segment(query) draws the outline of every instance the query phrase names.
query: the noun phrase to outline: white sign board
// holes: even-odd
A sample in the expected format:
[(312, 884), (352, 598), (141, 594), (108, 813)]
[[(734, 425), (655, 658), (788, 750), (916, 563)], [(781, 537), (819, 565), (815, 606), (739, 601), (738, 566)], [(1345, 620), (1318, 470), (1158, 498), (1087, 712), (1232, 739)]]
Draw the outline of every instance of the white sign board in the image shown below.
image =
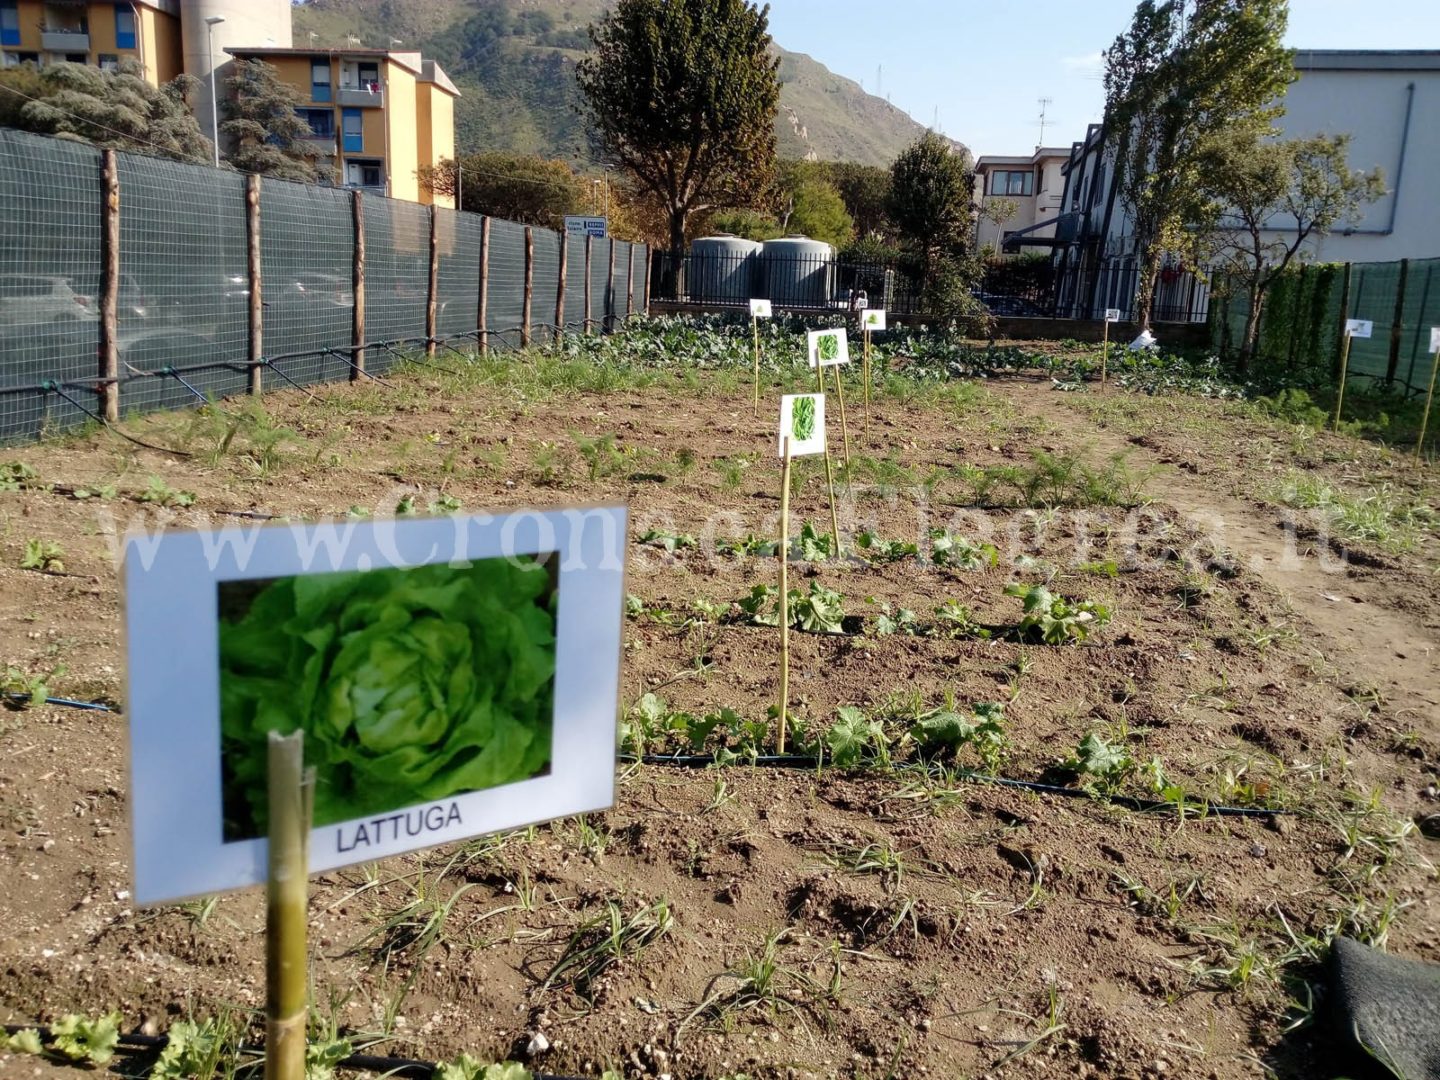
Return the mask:
[(597, 238), (606, 238), (608, 234), (607, 218), (603, 217), (575, 216), (566, 216), (564, 219), (565, 231), (572, 236), (593, 236)]
[(750, 312), (753, 318), (772, 318), (772, 308), (771, 301), (767, 299), (750, 299)]
[(1103, 320), (1107, 323), (1113, 323), (1121, 321), (1122, 314), (1120, 309), (1106, 308)]
[(1430, 344), (1429, 351), (1432, 353), (1440, 353), (1440, 326), (1430, 328)]
[(786, 439), (790, 439), (789, 450), (792, 457), (824, 453), (825, 447), (825, 398), (823, 394), (782, 395), (777, 453), (784, 457)]
[(848, 348), (848, 337), (845, 328), (810, 331), (807, 336), (809, 367), (842, 365), (849, 363)]
[(1373, 330), (1373, 320), (1347, 319), (1345, 329), (1347, 336), (1355, 338), (1371, 338)]
[(861, 324), (864, 330), (871, 332), (881, 332), (887, 330), (887, 312), (883, 309), (867, 309), (861, 313)]
[(161, 533), (129, 540), (124, 560), (128, 661), (128, 709), (136, 902), (149, 905), (258, 884), (266, 879), (266, 750), (269, 732), (305, 731), (305, 763), (317, 770), (309, 871), (317, 872), (612, 805), (627, 512), (622, 506), (413, 519), (333, 522)]

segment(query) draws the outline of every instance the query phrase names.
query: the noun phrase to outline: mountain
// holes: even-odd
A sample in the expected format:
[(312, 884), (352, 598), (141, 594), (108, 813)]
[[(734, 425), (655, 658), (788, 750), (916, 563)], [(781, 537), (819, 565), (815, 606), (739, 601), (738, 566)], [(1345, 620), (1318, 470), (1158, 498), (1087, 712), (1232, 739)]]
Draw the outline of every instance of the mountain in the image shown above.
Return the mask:
[[(505, 149), (585, 162), (592, 156), (578, 111), (574, 66), (588, 46), (587, 27), (607, 9), (606, 0), (308, 0), (294, 7), (294, 45), (393, 47), (420, 51), (439, 62), (462, 92), (457, 108), (457, 150)], [(777, 47), (782, 85), (777, 133), (781, 157), (887, 165), (925, 130), (910, 116), (807, 56)]]

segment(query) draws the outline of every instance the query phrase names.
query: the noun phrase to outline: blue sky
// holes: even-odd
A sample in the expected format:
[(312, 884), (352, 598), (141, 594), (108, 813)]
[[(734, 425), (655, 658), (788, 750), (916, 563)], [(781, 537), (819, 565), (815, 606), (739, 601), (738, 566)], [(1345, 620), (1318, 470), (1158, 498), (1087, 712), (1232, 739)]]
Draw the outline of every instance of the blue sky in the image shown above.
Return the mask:
[[(875, 93), (879, 66), (882, 94), (927, 126), (937, 121), (944, 133), (967, 144), (976, 155), (1029, 153), (1040, 137), (1038, 98), (1049, 97), (1045, 143), (1064, 147), (1083, 136), (1087, 123), (1098, 121), (1104, 104), (1099, 55), (1128, 24), (1136, 3), (1129, 0), (771, 0), (771, 33), (786, 49), (806, 53)], [(1299, 48), (1440, 48), (1440, 0), (1292, 0), (1287, 44)]]

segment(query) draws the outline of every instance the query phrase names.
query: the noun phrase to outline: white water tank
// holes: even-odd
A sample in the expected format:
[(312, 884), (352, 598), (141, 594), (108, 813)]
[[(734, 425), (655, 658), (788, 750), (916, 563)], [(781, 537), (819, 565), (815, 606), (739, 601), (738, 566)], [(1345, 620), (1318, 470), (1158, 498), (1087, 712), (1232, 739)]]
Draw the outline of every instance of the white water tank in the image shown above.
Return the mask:
[(696, 239), (690, 247), (688, 291), (692, 301), (703, 303), (719, 303), (743, 305), (759, 294), (755, 292), (756, 264), (763, 247), (760, 243), (729, 235)]
[[(231, 58), (223, 51), (228, 47), (291, 47), (293, 43), (292, 0), (180, 0), (180, 13), (184, 71), (200, 80), (192, 105), (203, 133), (211, 137), (211, 116), (210, 77), (213, 65), (217, 92), (222, 102), (219, 119), (223, 123), (224, 82), (228, 75)], [(212, 26), (206, 20), (221, 19)]]
[(836, 272), (835, 253), (831, 245), (801, 236), (794, 236), (765, 242), (761, 257), (763, 295), (778, 306), (804, 308), (827, 308), (833, 298)]

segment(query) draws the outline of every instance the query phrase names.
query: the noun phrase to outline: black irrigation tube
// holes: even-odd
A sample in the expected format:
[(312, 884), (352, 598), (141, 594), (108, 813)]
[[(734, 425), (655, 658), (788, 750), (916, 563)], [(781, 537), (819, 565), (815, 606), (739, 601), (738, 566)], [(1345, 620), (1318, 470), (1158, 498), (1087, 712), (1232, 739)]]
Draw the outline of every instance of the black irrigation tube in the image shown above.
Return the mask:
[[(426, 1080), (434, 1076), (440, 1066), (436, 1063), (412, 1059), (356, 1053), (335, 1063), (336, 1067), (351, 1070), (383, 1073), (389, 1076)], [(147, 1035), (136, 1033), (119, 1035), (118, 1049), (134, 1053), (145, 1053), (163, 1049), (169, 1041), (168, 1035)], [(4, 1030), (9, 1036), (25, 1030), (36, 1030), (43, 1045), (54, 1041), (49, 1027), (6, 1023)], [(265, 1047), (257, 1044), (242, 1043), (237, 1049), (239, 1053), (263, 1056)], [(583, 1080), (579, 1078), (533, 1072), (534, 1080)]]
[[(1291, 810), (1229, 806), (1200, 801), (1177, 803), (1112, 793), (1095, 793), (1082, 789), (995, 776), (970, 770), (955, 770), (951, 774), (961, 779), (1042, 794), (1104, 802), (1141, 812), (1194, 812), (1196, 816), (1269, 817), (1293, 812)], [(705, 768), (716, 764), (714, 755), (695, 755), (620, 755), (620, 760), (655, 766), (675, 766), (685, 768)], [(788, 768), (818, 768), (824, 763), (822, 758), (811, 755), (762, 755), (740, 760), (759, 767)]]
[[(120, 709), (102, 702), (85, 702), (72, 699), (56, 697), (45, 697), (41, 703), (91, 711), (100, 711), (118, 713)], [(6, 699), (19, 702), (26, 701), (34, 702), (33, 695), (20, 692), (9, 691), (5, 693)]]

